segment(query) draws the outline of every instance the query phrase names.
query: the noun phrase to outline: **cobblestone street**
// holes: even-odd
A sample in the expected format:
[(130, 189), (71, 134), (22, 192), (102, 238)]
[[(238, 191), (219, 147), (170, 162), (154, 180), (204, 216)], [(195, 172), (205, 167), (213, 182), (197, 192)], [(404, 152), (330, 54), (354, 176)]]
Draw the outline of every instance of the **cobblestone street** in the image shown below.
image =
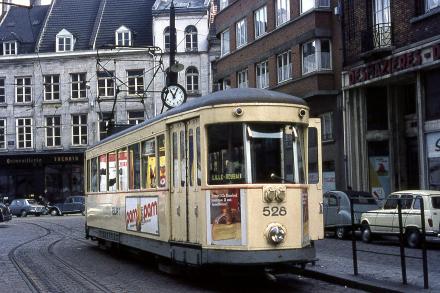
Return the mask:
[(2, 292), (174, 292), (245, 291), (249, 290), (263, 292), (361, 292), (355, 290), (291, 274), (278, 275), (276, 283), (257, 276), (243, 278), (218, 276), (214, 275), (202, 278), (194, 277), (173, 276), (162, 273), (158, 270), (154, 261), (141, 255), (124, 253), (119, 254), (100, 249), (96, 242), (84, 239), (84, 216), (48, 217), (40, 217), (14, 218), (10, 222), (0, 224), (0, 282)]

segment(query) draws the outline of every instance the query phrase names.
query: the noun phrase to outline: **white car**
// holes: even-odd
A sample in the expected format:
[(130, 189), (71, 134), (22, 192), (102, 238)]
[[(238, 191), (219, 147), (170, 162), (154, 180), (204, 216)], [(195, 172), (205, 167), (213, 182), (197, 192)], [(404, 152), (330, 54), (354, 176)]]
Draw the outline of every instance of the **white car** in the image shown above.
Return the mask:
[(425, 226), (426, 235), (429, 236), (439, 237), (440, 229), (440, 191), (420, 190), (397, 191), (389, 195), (381, 209), (370, 211), (362, 214), (361, 218), (362, 232), (362, 240), (365, 242), (370, 242), (373, 235), (399, 235), (398, 201), (401, 200), (402, 220), (403, 231), (408, 246), (414, 248), (420, 244), (422, 227), (421, 222), (420, 208), (422, 198), (424, 206)]

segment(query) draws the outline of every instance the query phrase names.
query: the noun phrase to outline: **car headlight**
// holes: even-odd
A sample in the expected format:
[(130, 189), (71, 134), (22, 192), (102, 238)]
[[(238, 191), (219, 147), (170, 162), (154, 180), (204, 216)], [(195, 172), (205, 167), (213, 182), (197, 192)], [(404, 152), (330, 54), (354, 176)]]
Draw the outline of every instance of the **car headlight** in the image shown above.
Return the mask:
[(270, 223), (266, 229), (266, 237), (269, 243), (277, 245), (283, 242), (285, 238), (286, 234), (286, 230), (281, 224), (277, 223)]

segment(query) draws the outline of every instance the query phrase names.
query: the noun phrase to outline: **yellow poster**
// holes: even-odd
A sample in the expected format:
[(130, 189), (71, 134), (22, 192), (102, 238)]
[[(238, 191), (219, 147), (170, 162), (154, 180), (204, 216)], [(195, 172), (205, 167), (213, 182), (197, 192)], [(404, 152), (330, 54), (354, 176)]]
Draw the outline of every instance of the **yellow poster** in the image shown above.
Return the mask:
[(147, 179), (147, 187), (152, 188), (156, 187), (156, 157), (149, 157), (148, 160)]

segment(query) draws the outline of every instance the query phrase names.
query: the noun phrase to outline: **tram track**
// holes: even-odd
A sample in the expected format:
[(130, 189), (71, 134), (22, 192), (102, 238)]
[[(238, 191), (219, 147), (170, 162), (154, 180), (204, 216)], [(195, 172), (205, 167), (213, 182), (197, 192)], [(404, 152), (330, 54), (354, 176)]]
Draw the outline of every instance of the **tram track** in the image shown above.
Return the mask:
[[(109, 288), (85, 274), (79, 269), (61, 257), (56, 252), (56, 246), (67, 239), (75, 240), (90, 245), (87, 241), (73, 237), (65, 233), (35, 223), (23, 222), (25, 224), (32, 225), (44, 230), (44, 234), (20, 244), (15, 247), (9, 252), (8, 256), (10, 260), (14, 265), (24, 281), (25, 281), (31, 292), (113, 292)], [(31, 247), (26, 251), (20, 251), (26, 246), (32, 244), (36, 247)], [(66, 228), (69, 227), (59, 224), (46, 222), (45, 223), (52, 224)], [(39, 246), (40, 240), (44, 242)], [(47, 239), (53, 237), (56, 239)]]

